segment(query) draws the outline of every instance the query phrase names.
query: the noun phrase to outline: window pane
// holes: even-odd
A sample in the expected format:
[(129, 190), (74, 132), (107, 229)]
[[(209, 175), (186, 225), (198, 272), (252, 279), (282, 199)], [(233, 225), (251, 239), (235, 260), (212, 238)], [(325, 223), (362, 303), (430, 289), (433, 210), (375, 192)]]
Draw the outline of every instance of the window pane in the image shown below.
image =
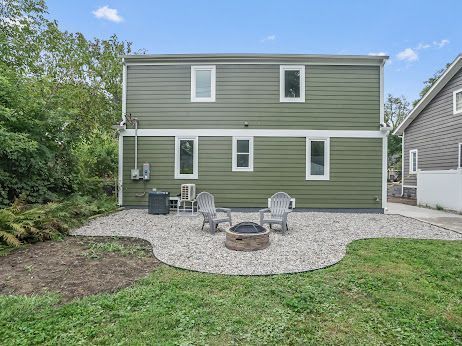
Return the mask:
[(462, 111), (462, 92), (460, 92), (456, 94), (456, 111)]
[(285, 97), (290, 98), (299, 98), (300, 96), (300, 71), (296, 70), (286, 70), (285, 72), (284, 70), (285, 76)]
[(415, 172), (417, 171), (417, 154), (418, 153), (414, 152), (412, 154), (412, 171)]
[(311, 141), (311, 175), (324, 175), (324, 167), (325, 163), (324, 150), (325, 142), (323, 141)]
[(193, 161), (194, 153), (193, 155), (194, 149), (194, 141), (192, 140), (180, 140), (180, 174), (193, 174)]
[(196, 70), (196, 97), (211, 97), (211, 75), (212, 71), (210, 70)]
[(249, 153), (249, 140), (237, 140), (237, 152), (240, 153)]
[(249, 154), (237, 154), (237, 167), (246, 168), (250, 167), (249, 166)]
[(460, 160), (459, 167), (462, 168), (462, 144), (460, 144), (459, 147), (459, 156)]

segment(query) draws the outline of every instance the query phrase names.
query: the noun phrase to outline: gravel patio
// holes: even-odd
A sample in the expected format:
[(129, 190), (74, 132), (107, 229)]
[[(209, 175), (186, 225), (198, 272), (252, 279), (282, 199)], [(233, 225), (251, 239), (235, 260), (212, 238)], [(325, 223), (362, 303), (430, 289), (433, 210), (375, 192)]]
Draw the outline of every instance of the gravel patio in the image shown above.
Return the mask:
[[(289, 217), (289, 232), (283, 236), (277, 229), (270, 234), (271, 245), (266, 249), (253, 252), (242, 252), (229, 250), (224, 246), (225, 230), (228, 226), (220, 225), (216, 234), (210, 234), (207, 228), (201, 231), (202, 216), (189, 217), (172, 214), (165, 216), (148, 214), (146, 210), (136, 209), (129, 209), (93, 220), (88, 224), (72, 232), (72, 235), (134, 237), (144, 239), (152, 244), (154, 255), (161, 261), (169, 265), (185, 269), (203, 272), (234, 275), (263, 275), (300, 272), (318, 269), (335, 264), (345, 256), (347, 245), (354, 240), (386, 237), (447, 240), (462, 240), (462, 234), (398, 215), (303, 212), (292, 212)], [(246, 213), (238, 212), (232, 214), (234, 224), (244, 221), (258, 222), (258, 213)]]

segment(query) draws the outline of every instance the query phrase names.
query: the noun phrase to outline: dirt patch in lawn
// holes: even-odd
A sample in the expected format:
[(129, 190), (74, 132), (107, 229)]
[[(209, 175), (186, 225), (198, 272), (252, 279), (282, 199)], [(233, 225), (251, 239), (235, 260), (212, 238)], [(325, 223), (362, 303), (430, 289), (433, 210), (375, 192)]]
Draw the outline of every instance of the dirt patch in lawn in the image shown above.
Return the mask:
[(29, 295), (50, 292), (56, 292), (62, 295), (64, 301), (68, 301), (74, 298), (105, 292), (113, 292), (130, 285), (138, 279), (144, 277), (156, 268), (160, 263), (153, 255), (151, 245), (146, 241), (137, 239), (121, 238), (85, 237), (68, 237), (59, 241), (51, 241), (33, 244), (0, 257), (0, 294)]

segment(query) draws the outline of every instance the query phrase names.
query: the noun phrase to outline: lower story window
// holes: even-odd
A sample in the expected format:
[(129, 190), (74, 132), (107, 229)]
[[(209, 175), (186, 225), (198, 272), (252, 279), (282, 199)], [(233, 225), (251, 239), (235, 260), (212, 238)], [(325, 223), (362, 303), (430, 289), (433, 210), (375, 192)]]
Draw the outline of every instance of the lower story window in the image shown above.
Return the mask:
[(418, 150), (416, 149), (412, 150), (410, 150), (409, 155), (409, 173), (412, 174), (416, 174), (418, 169)]
[(253, 137), (233, 137), (232, 150), (232, 171), (253, 171)]
[(462, 143), (459, 143), (458, 152), (458, 167), (461, 168), (462, 168)]
[(198, 179), (198, 137), (175, 137), (175, 179)]
[(306, 180), (329, 180), (330, 155), (329, 142), (329, 138), (306, 138)]

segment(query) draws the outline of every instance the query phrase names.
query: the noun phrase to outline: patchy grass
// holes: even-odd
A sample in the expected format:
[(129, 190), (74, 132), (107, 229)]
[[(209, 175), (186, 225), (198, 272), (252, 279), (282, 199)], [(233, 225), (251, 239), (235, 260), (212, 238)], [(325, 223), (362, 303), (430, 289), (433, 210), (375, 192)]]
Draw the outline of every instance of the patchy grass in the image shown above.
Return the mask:
[(358, 241), (349, 245), (348, 254), (342, 262), (327, 269), (298, 274), (258, 277), (244, 277), (214, 275), (180, 270), (164, 265), (137, 283), (114, 294), (101, 294), (84, 298), (65, 305), (56, 306), (59, 297), (52, 295), (30, 297), (12, 296), (0, 296), (0, 339), (6, 344), (165, 344), (170, 345), (209, 344), (213, 345), (234, 344), (287, 344), (291, 345), (312, 344), (444, 344), (462, 344), (462, 242), (377, 239)]
[(140, 258), (145, 257), (151, 253), (147, 252), (146, 248), (138, 245), (128, 244), (124, 244), (118, 241), (116, 237), (112, 240), (107, 242), (91, 242), (87, 247), (86, 251), (81, 254), (86, 257), (96, 259), (105, 254), (106, 253), (114, 253), (118, 254), (122, 256), (135, 256)]

